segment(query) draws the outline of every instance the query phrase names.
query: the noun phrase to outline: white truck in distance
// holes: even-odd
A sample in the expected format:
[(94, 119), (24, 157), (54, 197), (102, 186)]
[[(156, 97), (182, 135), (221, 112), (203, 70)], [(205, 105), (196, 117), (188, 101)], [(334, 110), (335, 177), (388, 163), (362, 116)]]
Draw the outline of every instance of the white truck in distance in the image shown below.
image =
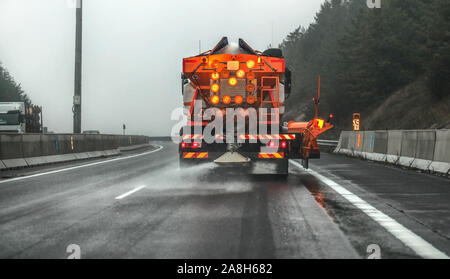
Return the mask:
[(25, 106), (24, 102), (0, 102), (0, 133), (25, 133), (26, 129), (25, 120)]

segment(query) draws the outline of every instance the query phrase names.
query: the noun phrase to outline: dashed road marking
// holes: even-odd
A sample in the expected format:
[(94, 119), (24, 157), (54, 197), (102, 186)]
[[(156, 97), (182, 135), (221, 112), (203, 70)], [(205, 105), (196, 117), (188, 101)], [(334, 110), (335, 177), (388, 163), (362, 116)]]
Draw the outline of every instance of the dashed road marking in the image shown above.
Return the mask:
[(416, 254), (424, 258), (431, 259), (450, 259), (447, 255), (439, 250), (419, 236), (390, 217), (357, 196), (332, 180), (310, 169), (306, 170), (296, 161), (290, 160), (291, 164), (312, 174), (347, 200), (362, 211), (392, 234), (395, 237), (408, 247), (412, 249)]
[(147, 186), (144, 185), (140, 186), (119, 196), (118, 196), (114, 199), (118, 200), (122, 199), (142, 189), (146, 187)]

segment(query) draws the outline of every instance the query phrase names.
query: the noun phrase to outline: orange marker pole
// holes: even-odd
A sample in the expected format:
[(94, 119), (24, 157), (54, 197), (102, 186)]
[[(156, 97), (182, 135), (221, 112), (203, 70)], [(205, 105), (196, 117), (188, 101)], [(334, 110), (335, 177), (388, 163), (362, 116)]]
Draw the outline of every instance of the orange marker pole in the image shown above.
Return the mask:
[(321, 79), (319, 74), (318, 79), (318, 96), (316, 101), (315, 99), (315, 119), (319, 118), (318, 117), (318, 108), (320, 101), (320, 89)]

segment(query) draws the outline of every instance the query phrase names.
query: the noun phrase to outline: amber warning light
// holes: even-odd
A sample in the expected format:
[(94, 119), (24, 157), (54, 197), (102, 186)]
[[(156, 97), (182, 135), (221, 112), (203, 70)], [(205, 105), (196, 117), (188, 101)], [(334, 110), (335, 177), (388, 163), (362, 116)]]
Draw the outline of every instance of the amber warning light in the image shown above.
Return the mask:
[(236, 86), (237, 84), (237, 79), (235, 77), (231, 77), (228, 82), (230, 86)]
[(353, 131), (360, 131), (360, 113), (354, 113), (353, 116)]

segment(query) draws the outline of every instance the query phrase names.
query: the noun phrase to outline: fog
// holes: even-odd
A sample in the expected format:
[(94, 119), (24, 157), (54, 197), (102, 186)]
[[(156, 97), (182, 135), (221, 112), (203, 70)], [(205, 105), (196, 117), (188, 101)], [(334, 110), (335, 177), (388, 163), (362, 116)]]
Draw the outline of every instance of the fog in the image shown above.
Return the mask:
[[(198, 54), (200, 40), (202, 52), (211, 49), (222, 36), (228, 36), (229, 41), (245, 40), (255, 49), (263, 51), (269, 44), (278, 45), (286, 35), (300, 25), (309, 26), (322, 1), (314, 0), (221, 0), (84, 0), (83, 15), (83, 39), (82, 130), (99, 130), (103, 133), (122, 133), (122, 123), (127, 124), (127, 134), (168, 135), (174, 122), (170, 120), (171, 111), (181, 105), (180, 78), (182, 58)], [(69, 7), (66, 0), (0, 0), (0, 60), (36, 105), (43, 105), (44, 126), (55, 132), (72, 132), (72, 107), (74, 72), (75, 9)]]

